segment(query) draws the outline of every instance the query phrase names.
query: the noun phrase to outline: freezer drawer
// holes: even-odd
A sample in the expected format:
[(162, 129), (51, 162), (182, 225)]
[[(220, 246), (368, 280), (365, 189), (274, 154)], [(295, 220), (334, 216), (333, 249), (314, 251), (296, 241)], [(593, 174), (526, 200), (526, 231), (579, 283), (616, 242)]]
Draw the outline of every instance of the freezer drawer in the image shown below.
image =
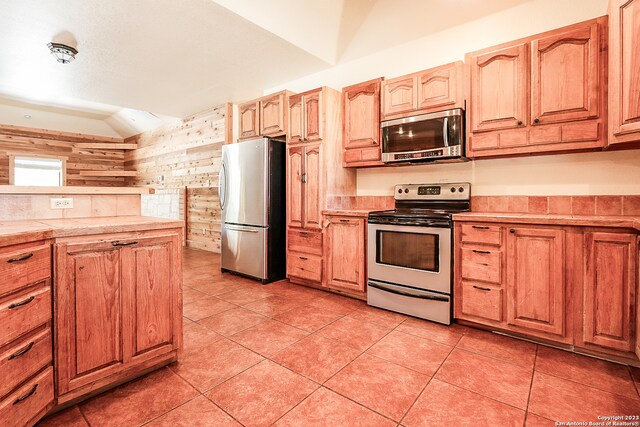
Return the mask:
[(222, 224), (221, 268), (261, 279), (267, 279), (267, 254), (268, 228), (247, 226), (228, 224)]
[(384, 282), (380, 282), (369, 280), (367, 288), (367, 301), (368, 305), (377, 307), (449, 325), (451, 322), (451, 296), (397, 285)]

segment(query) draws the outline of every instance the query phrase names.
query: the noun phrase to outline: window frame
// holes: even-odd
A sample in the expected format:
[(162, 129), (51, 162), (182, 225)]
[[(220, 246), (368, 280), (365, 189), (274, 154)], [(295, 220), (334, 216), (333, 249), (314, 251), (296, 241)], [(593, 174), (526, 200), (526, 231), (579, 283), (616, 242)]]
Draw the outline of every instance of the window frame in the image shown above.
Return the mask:
[(67, 186), (67, 164), (68, 157), (64, 156), (60, 156), (40, 154), (24, 153), (16, 152), (8, 153), (9, 157), (9, 185), (15, 185), (15, 161), (16, 157), (21, 158), (46, 159), (57, 160), (61, 161), (61, 165), (62, 181), (60, 186)]

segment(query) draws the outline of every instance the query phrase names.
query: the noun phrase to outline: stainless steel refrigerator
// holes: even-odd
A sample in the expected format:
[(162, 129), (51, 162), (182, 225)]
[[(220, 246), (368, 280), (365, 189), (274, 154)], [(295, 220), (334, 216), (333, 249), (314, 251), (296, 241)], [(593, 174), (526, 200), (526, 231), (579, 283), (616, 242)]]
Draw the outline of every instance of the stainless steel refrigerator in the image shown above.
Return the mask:
[(286, 272), (285, 238), (286, 228), (286, 211), (285, 207), (286, 193), (286, 147), (283, 141), (267, 138), (256, 139), (222, 146), (222, 163), (219, 176), (218, 191), (222, 213), (221, 258), (221, 267), (223, 271), (229, 271), (259, 279), (264, 283), (284, 279)]

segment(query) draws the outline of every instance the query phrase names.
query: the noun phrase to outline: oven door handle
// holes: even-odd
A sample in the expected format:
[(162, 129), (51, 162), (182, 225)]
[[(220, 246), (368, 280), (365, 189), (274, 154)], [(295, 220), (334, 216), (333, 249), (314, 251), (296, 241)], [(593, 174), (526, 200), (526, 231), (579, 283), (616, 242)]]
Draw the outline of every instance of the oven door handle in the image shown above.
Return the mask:
[(433, 300), (438, 301), (449, 302), (449, 297), (445, 296), (435, 295), (424, 295), (414, 294), (409, 292), (405, 292), (390, 288), (384, 286), (373, 282), (368, 282), (368, 286), (387, 292), (403, 296), (422, 299)]

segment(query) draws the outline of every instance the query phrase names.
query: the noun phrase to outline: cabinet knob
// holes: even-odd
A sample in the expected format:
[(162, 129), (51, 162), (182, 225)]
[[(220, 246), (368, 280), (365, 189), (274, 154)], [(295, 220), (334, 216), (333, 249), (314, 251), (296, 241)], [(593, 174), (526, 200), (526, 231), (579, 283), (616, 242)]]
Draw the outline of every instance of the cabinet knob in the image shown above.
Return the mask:
[(513, 234), (517, 231), (516, 230), (512, 228), (513, 229), (511, 229), (508, 231)]
[(523, 122), (522, 121), (518, 121), (517, 124), (518, 126), (522, 126), (523, 124)]
[(535, 118), (533, 122), (537, 124), (538, 123), (540, 122), (539, 118)]

